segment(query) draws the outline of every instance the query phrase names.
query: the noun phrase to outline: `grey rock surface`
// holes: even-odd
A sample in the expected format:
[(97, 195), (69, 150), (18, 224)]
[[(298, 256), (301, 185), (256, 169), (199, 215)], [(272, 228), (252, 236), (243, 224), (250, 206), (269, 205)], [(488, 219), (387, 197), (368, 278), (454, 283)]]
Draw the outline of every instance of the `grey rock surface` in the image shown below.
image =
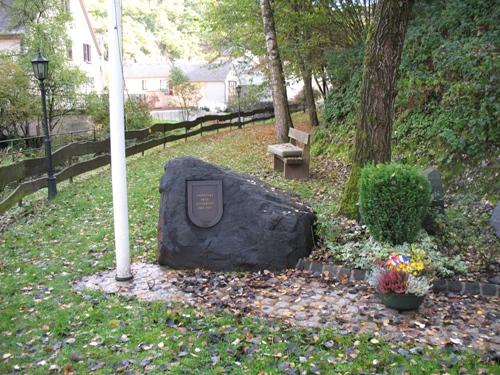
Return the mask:
[[(295, 197), (265, 185), (252, 177), (242, 175), (221, 167), (191, 157), (183, 157), (170, 160), (165, 167), (166, 171), (160, 183), (161, 202), (158, 229), (158, 248), (157, 259), (160, 265), (167, 265), (173, 268), (182, 269), (202, 268), (212, 270), (276, 270), (295, 267), (300, 257), (308, 256), (313, 246), (313, 231), (314, 215), (311, 209)], [(191, 222), (187, 214), (186, 181), (192, 180), (222, 180), (223, 190), (223, 216), (215, 226), (208, 228), (199, 228)]]
[(432, 190), (432, 206), (441, 210), (444, 210), (444, 192), (441, 180), (439, 171), (434, 167), (428, 167), (423, 173), (428, 179), (430, 183)]

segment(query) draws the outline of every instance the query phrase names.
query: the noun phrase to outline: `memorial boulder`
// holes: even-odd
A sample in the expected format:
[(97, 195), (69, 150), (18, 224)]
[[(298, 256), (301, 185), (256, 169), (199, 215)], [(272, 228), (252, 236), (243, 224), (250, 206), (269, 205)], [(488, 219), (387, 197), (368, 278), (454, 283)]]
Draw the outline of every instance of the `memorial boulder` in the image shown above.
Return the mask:
[(158, 252), (157, 257), (159, 264), (181, 269), (198, 268), (214, 270), (277, 270), (294, 267), (299, 259), (308, 255), (313, 247), (313, 231), (314, 215), (311, 209), (298, 199), (285, 192), (278, 191), (249, 176), (242, 175), (221, 167), (190, 157), (172, 159), (167, 164), (160, 185), (161, 201), (158, 228)]

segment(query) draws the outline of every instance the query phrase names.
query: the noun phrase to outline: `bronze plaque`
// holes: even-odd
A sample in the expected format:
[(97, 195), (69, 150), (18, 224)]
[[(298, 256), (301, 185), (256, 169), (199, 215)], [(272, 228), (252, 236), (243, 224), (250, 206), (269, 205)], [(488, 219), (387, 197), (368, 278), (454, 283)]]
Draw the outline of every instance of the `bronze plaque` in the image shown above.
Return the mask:
[(192, 223), (201, 228), (208, 228), (216, 225), (221, 220), (223, 213), (223, 203), (222, 180), (204, 180), (200, 181), (187, 181), (187, 210), (188, 216)]

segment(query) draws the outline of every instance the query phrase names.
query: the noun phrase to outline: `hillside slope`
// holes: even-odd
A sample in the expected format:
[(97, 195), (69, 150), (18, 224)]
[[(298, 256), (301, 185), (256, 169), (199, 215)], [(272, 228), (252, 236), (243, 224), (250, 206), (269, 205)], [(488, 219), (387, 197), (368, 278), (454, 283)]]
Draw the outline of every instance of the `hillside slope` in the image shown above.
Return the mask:
[[(495, 155), (499, 155), (500, 145), (500, 105), (498, 100), (499, 80), (498, 57), (500, 34), (497, 24), (500, 17), (500, 9), (496, 0), (452, 0), (448, 1), (424, 0), (415, 4), (412, 20), (407, 33), (398, 84), (399, 90), (395, 106), (395, 115), (393, 153), (395, 159), (424, 166), (437, 163), (449, 179), (458, 176), (471, 168), (482, 183), (481, 188), (495, 197), (499, 190), (498, 180), (499, 162)], [(356, 121), (363, 55), (361, 48), (331, 53), (329, 73), (335, 85), (325, 104), (325, 125), (317, 134), (314, 148), (317, 153), (325, 152), (346, 156), (351, 149)]]

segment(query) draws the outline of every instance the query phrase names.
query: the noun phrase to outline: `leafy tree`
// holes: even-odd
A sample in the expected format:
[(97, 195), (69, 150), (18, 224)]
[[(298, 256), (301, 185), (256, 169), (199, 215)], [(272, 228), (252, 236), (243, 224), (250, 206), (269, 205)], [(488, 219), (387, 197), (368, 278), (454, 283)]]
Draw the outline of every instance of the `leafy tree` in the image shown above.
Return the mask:
[(15, 62), (13, 58), (3, 55), (0, 59), (0, 77), (3, 77), (0, 81), (0, 136), (7, 138), (16, 137), (22, 134), (26, 136), (29, 122), (39, 114), (40, 105), (37, 97), (33, 95), (33, 88), (26, 72)]
[[(45, 82), (47, 94), (47, 112), (49, 128), (52, 132), (64, 116), (74, 112), (81, 107), (81, 97), (80, 93), (85, 83), (87, 83), (87, 78), (83, 72), (69, 63), (66, 58), (66, 47), (69, 43), (66, 31), (71, 18), (65, 7), (63, 2), (56, 0), (15, 0), (8, 9), (12, 25), (22, 25), (24, 30), (22, 51), (15, 60), (26, 76), (31, 77), (31, 93), (37, 87), (38, 83), (32, 72), (31, 61), (39, 51), (49, 60), (49, 74)], [(35, 109), (34, 115), (38, 113)]]
[(183, 111), (184, 120), (189, 120), (190, 114), (192, 110), (197, 104), (201, 97), (198, 86), (190, 81), (183, 71), (178, 67), (174, 66), (171, 71), (169, 77), (170, 84), (171, 84), (173, 89), (174, 95), (177, 99), (179, 104)]
[[(251, 84), (242, 86), (242, 90), (240, 98), (240, 106), (242, 111), (249, 111), (256, 108), (260, 104), (262, 103), (262, 98), (267, 96), (269, 93), (269, 89), (268, 84), (269, 83), (265, 82), (259, 85)], [(233, 112), (238, 112), (238, 97), (231, 97), (228, 104), (228, 111)]]
[[(97, 130), (105, 130), (109, 129), (109, 94), (106, 89), (102, 94), (93, 93), (86, 95), (85, 102), (85, 110), (95, 125)], [(134, 98), (128, 98), (125, 102), (125, 123), (126, 129), (141, 129), (149, 126), (154, 122), (150, 113), (150, 109), (146, 103)]]
[(394, 112), (394, 99), (396, 95), (396, 75), (400, 64), (405, 35), (411, 12), (413, 0), (382, 0), (377, 4), (374, 27), (369, 37), (365, 52), (363, 79), (361, 89), (361, 101), (356, 132), (355, 149), (352, 169), (342, 197), (341, 213), (351, 216), (355, 216), (355, 205), (358, 199), (358, 182), (360, 170), (367, 162), (382, 163), (391, 161), (391, 141)]
[[(124, 57), (125, 61), (144, 61), (145, 59), (158, 60), (195, 57), (203, 55), (203, 49), (198, 38), (199, 32), (199, 18), (202, 0), (135, 0), (133, 1), (124, 1), (122, 5), (123, 43)], [(97, 33), (105, 36), (107, 32), (107, 4), (110, 0), (86, 0), (87, 6), (94, 20), (95, 29)]]
[[(306, 0), (274, 0), (272, 4), (277, 38), (285, 73), (288, 78), (301, 78), (304, 82), (311, 124), (318, 124), (312, 86), (313, 79), (325, 98), (330, 83), (326, 71), (327, 61), (325, 52), (359, 44), (365, 39), (366, 31), (371, 21), (375, 0), (346, 0), (338, 1), (322, 0), (318, 1)], [(206, 5), (203, 28), (205, 36), (219, 53), (239, 57), (249, 52), (255, 56), (265, 56), (265, 39), (263, 34), (247, 32), (250, 30), (256, 30), (259, 26), (259, 13), (257, 2), (249, 0), (220, 0)]]
[(150, 109), (147, 103), (136, 98), (131, 97), (126, 100), (125, 104), (126, 130), (135, 129), (140, 129), (148, 127), (152, 125), (153, 121), (152, 117), (150, 113)]

